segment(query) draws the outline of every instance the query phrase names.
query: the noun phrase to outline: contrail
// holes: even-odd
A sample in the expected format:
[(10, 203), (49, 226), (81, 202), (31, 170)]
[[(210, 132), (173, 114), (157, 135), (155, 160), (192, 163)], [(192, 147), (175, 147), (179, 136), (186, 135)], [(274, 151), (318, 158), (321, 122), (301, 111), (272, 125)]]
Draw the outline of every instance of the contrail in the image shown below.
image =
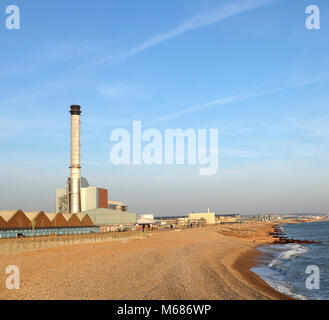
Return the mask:
[(268, 5), (279, 0), (245, 0), (230, 4), (214, 9), (207, 13), (197, 15), (183, 22), (178, 26), (168, 31), (154, 36), (144, 42), (127, 53), (127, 57), (134, 55), (143, 51), (148, 48), (156, 45), (157, 44), (173, 38), (179, 35), (188, 31), (221, 21), (239, 14), (248, 11), (264, 6)]
[(192, 113), (200, 110), (207, 109), (212, 107), (225, 105), (242, 101), (248, 100), (253, 98), (262, 96), (268, 94), (276, 93), (290, 89), (304, 86), (319, 82), (321, 80), (317, 79), (318, 80), (313, 80), (296, 82), (286, 86), (274, 88), (275, 89), (269, 89), (252, 93), (247, 95), (235, 95), (217, 99), (207, 103), (188, 108), (183, 109), (173, 113), (162, 116), (147, 123), (147, 124), (151, 124), (159, 122), (170, 119), (176, 118), (183, 115)]

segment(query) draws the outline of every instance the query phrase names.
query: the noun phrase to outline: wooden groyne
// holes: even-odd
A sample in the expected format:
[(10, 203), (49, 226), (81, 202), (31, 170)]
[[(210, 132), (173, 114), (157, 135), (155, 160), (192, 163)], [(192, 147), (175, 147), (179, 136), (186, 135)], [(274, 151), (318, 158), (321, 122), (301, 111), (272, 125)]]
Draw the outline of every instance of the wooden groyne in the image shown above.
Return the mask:
[(273, 227), (274, 231), (269, 233), (269, 236), (273, 237), (276, 240), (271, 244), (288, 244), (292, 243), (299, 244), (320, 244), (321, 242), (322, 241), (303, 240), (295, 239), (292, 237), (293, 238), (288, 238), (282, 227), (278, 225), (274, 225)]

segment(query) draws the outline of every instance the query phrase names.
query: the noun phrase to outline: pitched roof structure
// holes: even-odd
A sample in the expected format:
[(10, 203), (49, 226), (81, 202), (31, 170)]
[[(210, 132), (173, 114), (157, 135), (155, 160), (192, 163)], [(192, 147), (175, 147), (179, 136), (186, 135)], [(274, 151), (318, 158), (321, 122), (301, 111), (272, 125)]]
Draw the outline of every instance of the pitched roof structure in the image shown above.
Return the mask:
[(40, 213), (41, 212), (24, 212), (25, 216), (32, 222)]
[(13, 211), (0, 211), (0, 216), (7, 222), (19, 211), (17, 210)]
[(89, 214), (63, 214), (59, 213), (57, 214), (53, 213), (35, 212), (24, 212), (20, 210), (13, 211), (0, 211), (0, 229), (31, 228), (33, 227), (33, 221), (35, 222), (34, 224), (35, 228), (40, 228), (65, 227), (79, 227), (94, 226), (94, 224), (88, 215)]
[(45, 214), (49, 220), (49, 221), (53, 222), (54, 218), (55, 220), (56, 214), (54, 213), (45, 213)]

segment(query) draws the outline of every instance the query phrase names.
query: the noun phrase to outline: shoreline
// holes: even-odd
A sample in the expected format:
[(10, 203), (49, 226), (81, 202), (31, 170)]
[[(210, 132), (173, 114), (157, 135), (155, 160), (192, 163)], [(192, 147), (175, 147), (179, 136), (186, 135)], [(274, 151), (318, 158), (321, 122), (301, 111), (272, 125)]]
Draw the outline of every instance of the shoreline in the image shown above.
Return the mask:
[[(251, 249), (246, 252), (241, 254), (236, 260), (236, 262), (233, 267), (245, 278), (249, 285), (254, 286), (258, 290), (264, 294), (269, 296), (271, 299), (280, 300), (297, 300), (292, 297), (281, 292), (272, 287), (258, 275), (250, 269), (257, 266), (257, 258), (262, 254), (256, 249), (264, 245), (260, 245)], [(245, 262), (242, 265), (241, 261)]]
[[(116, 242), (84, 243), (6, 255), (0, 254), (0, 268), (4, 270), (9, 265), (18, 265), (21, 271), (21, 289), (17, 291), (9, 291), (4, 288), (5, 275), (0, 275), (0, 298), (6, 300), (108, 300), (267, 300), (272, 299), (291, 300), (292, 298), (278, 292), (250, 270), (259, 254), (256, 246), (269, 242), (267, 233), (272, 226), (268, 224), (255, 223), (251, 224), (226, 226), (212, 226), (175, 231), (151, 232), (145, 239)], [(229, 231), (230, 235), (223, 235)]]
[[(241, 252), (236, 258), (232, 268), (241, 274), (241, 275), (248, 284), (250, 286), (254, 288), (258, 291), (269, 297), (269, 299), (282, 300), (297, 300), (292, 297), (281, 292), (272, 287), (258, 275), (250, 270), (258, 265), (257, 260), (262, 253), (257, 249), (266, 245), (270, 245), (274, 240), (270, 235), (266, 238), (260, 240), (261, 243), (256, 244), (247, 249), (245, 252)], [(274, 230), (274, 225), (280, 225), (280, 223), (271, 223), (270, 230), (268, 225), (263, 225), (266, 233)], [(229, 235), (226, 236), (230, 237)]]
[[(246, 254), (246, 258), (247, 264), (244, 265), (244, 267), (241, 267), (238, 262), (240, 259), (244, 261), (243, 255), (237, 258), (237, 263), (234, 267), (241, 272), (241, 274), (245, 276), (247, 281), (254, 278), (254, 284), (255, 282), (257, 287), (258, 285), (260, 290), (267, 290), (262, 292), (267, 292), (276, 299), (285, 300), (299, 300), (291, 296), (283, 293), (282, 293), (271, 286), (258, 275), (250, 270), (258, 265), (257, 260), (262, 253), (257, 249), (266, 245), (271, 245), (271, 243), (274, 239), (271, 237), (269, 237), (269, 243), (258, 244), (255, 248), (250, 250), (249, 254)], [(299, 221), (297, 220), (285, 222), (285, 221), (276, 222), (272, 223), (272, 226), (282, 226), (294, 224), (306, 224), (320, 222), (328, 222), (328, 219), (322, 219), (320, 220), (309, 220)]]

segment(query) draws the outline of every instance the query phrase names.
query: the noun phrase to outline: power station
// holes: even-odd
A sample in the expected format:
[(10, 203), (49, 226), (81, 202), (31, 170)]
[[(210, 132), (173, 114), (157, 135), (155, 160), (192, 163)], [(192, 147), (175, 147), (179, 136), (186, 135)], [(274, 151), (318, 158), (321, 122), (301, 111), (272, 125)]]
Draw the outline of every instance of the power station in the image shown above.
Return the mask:
[(66, 189), (56, 189), (56, 213), (71, 214), (76, 214), (85, 211), (101, 208), (108, 209), (108, 190), (102, 188), (90, 187), (87, 179), (81, 177), (81, 169), (80, 158), (81, 160), (80, 150), (81, 144), (80, 139), (81, 129), (80, 131), (81, 121), (81, 105), (73, 105), (70, 107), (71, 121), (71, 132), (70, 155), (70, 176), (67, 180), (67, 185)]
[(78, 235), (103, 232), (108, 232), (110, 226), (121, 226), (119, 225), (134, 226), (137, 222), (137, 215), (127, 210), (127, 204), (117, 201), (108, 201), (108, 189), (89, 186), (88, 182), (85, 178), (81, 177), (80, 148), (81, 107), (77, 105), (70, 106), (71, 122), (70, 167), (70, 176), (67, 180), (66, 188), (60, 189), (56, 189), (56, 213), (34, 212), (24, 212), (20, 210), (4, 211), (0, 211), (0, 239), (6, 238), (50, 236), (56, 235), (60, 236), (65, 235)]
[[(69, 214), (73, 214), (84, 213), (88, 214), (95, 224), (101, 225), (124, 224), (133, 224), (137, 222), (137, 217), (135, 213), (128, 212), (126, 204), (114, 201), (109, 201), (108, 189), (90, 186), (86, 178), (81, 177), (80, 149), (81, 145), (81, 105), (73, 105), (70, 107), (71, 121), (70, 166), (70, 176), (67, 180), (67, 184), (66, 188), (56, 189), (56, 213)], [(121, 205), (113, 205), (113, 203), (118, 203)]]
[(80, 163), (80, 123), (81, 107), (77, 105), (72, 105), (70, 113), (71, 113), (71, 156), (70, 175), (70, 179), (68, 179), (68, 193), (69, 205), (68, 203), (69, 213), (76, 214), (81, 212), (81, 179), (80, 172), (81, 168)]

